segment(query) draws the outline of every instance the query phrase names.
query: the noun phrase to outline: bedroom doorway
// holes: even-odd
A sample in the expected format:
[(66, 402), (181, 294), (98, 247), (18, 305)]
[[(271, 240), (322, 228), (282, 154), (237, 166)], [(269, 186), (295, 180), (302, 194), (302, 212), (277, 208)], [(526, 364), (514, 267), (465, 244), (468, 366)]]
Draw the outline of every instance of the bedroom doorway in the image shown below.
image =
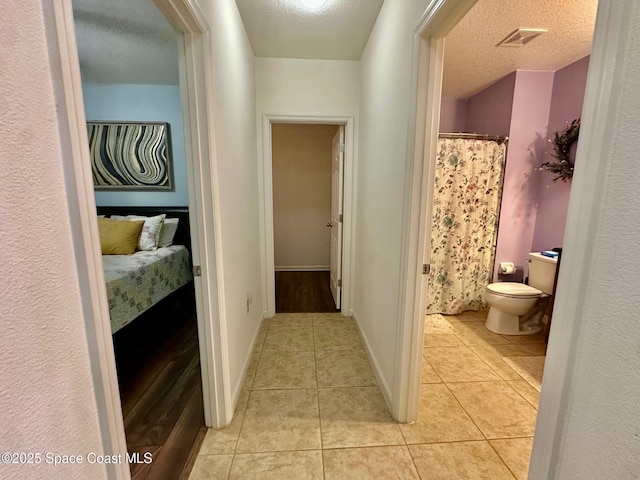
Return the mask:
[(261, 174), (264, 187), (263, 205), (264, 239), (264, 270), (266, 290), (265, 294), (267, 318), (278, 312), (340, 312), (348, 316), (350, 311), (351, 245), (353, 222), (353, 119), (349, 117), (297, 117), (264, 115), (263, 120), (263, 161)]
[[(183, 105), (179, 69), (179, 36), (151, 0), (131, 5), (109, 1), (95, 4), (79, 0), (74, 3), (74, 19), (81, 70), (85, 116), (91, 125), (90, 150), (93, 165), (104, 166), (94, 168), (95, 200), (99, 216), (98, 223), (102, 244), (104, 228), (129, 224), (131, 220), (145, 220), (136, 243), (130, 251), (103, 249), (103, 261), (115, 360), (127, 451), (152, 460), (150, 464), (133, 462), (129, 465), (132, 477), (143, 478), (164, 475), (177, 478), (186, 474), (191, 468), (192, 450), (197, 452), (206, 432), (195, 290), (192, 258), (199, 257), (192, 247), (185, 137), (190, 133), (183, 124), (189, 117), (189, 107)], [(145, 25), (161, 42), (141, 36), (136, 43), (111, 26), (124, 18), (144, 17)], [(153, 180), (145, 172), (166, 166), (167, 174), (159, 179), (166, 188), (120, 187), (108, 185), (115, 179), (126, 184)], [(149, 58), (149, 64), (127, 69), (117, 69), (124, 52)], [(163, 131), (153, 139), (162, 146), (155, 157), (137, 145), (156, 131)], [(127, 158), (133, 154), (141, 161), (128, 168)], [(103, 47), (94, 55), (86, 54), (97, 46), (96, 37)], [(144, 11), (144, 15), (133, 15), (132, 8)], [(156, 69), (157, 58), (162, 58), (163, 66)], [(109, 175), (95, 174), (108, 170)]]
[(276, 285), (276, 313), (327, 312), (338, 312), (340, 303), (339, 290), (335, 291), (333, 286), (340, 283), (334, 280), (340, 277), (339, 267), (341, 262), (336, 232), (342, 227), (333, 217), (337, 217), (342, 203), (342, 187), (338, 174), (334, 174), (334, 164), (338, 163), (341, 177), (340, 158), (334, 159), (336, 151), (340, 150), (340, 136), (343, 126), (331, 124), (297, 124), (279, 123), (272, 126), (272, 137), (275, 277)]
[[(219, 248), (219, 240), (212, 231), (217, 210), (217, 197), (203, 195), (203, 190), (211, 192), (213, 179), (207, 173), (215, 158), (213, 147), (207, 134), (213, 127), (212, 119), (208, 113), (210, 98), (206, 79), (210, 77), (209, 27), (201, 11), (194, 2), (179, 0), (156, 0), (155, 3), (178, 33), (178, 44), (181, 93), (184, 100), (185, 148), (187, 155), (187, 170), (193, 263), (201, 268), (194, 280), (196, 313), (205, 425), (212, 427), (224, 426), (229, 422), (233, 409), (228, 392), (227, 374), (221, 361), (213, 352), (225, 354), (219, 311), (216, 253)], [(54, 20), (50, 26), (58, 47), (56, 53), (60, 63), (61, 140), (69, 156), (68, 172), (69, 217), (73, 230), (78, 274), (81, 279), (81, 295), (85, 317), (91, 369), (95, 386), (98, 416), (100, 420), (105, 455), (123, 455), (127, 450), (114, 356), (114, 349), (101, 258), (96, 254), (101, 250), (96, 219), (95, 199), (92, 186), (85, 117), (73, 13), (71, 1), (49, 3)], [(113, 478), (129, 478), (130, 474), (127, 463), (107, 466)]]

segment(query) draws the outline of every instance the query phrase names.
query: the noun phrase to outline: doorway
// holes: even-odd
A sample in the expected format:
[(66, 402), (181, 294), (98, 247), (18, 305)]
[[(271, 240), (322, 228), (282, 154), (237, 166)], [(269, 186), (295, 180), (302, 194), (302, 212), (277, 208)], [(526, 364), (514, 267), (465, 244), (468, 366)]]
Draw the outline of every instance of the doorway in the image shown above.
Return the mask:
[(328, 124), (294, 124), (278, 123), (272, 127), (272, 139), (274, 227), (274, 247), (276, 290), (276, 313), (329, 312), (339, 311), (340, 295), (341, 238), (339, 234), (342, 194), (342, 163), (336, 155), (340, 153), (340, 137), (343, 126)]
[[(198, 337), (203, 391), (204, 421), (207, 426), (217, 427), (228, 423), (233, 409), (228, 395), (229, 387), (225, 369), (220, 360), (214, 357), (213, 351), (226, 352), (221, 333), (221, 319), (218, 313), (218, 289), (215, 254), (219, 247), (219, 238), (212, 234), (218, 197), (202, 195), (202, 190), (215, 191), (210, 185), (214, 180), (201, 172), (215, 162), (215, 155), (210, 154), (213, 144), (207, 133), (213, 125), (208, 112), (210, 96), (205, 78), (210, 75), (209, 28), (201, 11), (192, 2), (156, 0), (156, 4), (179, 34), (178, 43), (182, 94), (184, 99), (184, 120), (187, 133), (185, 140), (191, 219), (190, 224), (193, 264), (202, 265), (201, 274), (194, 279)], [(97, 253), (101, 250), (95, 217), (96, 209), (92, 186), (86, 128), (72, 7), (70, 2), (50, 2), (55, 21), (53, 26), (61, 62), (61, 80), (63, 88), (60, 99), (66, 115), (61, 123), (61, 135), (70, 151), (69, 176), (70, 221), (77, 236), (74, 246), (78, 259), (78, 273), (82, 279), (82, 296), (91, 360), (91, 368), (95, 381), (98, 414), (102, 428), (105, 455), (123, 455), (127, 451), (118, 386), (102, 264)], [(129, 478), (128, 464), (123, 463), (109, 467), (114, 478)]]
[[(427, 212), (431, 212), (431, 189), (433, 175), (430, 159), (435, 158), (442, 77), (443, 38), (460, 20), (475, 2), (448, 2), (438, 10), (433, 1), (416, 30), (416, 44), (417, 88), (416, 95), (418, 110), (416, 117), (416, 157), (411, 167), (414, 175), (419, 175), (424, 181), (408, 196), (412, 204), (411, 211), (417, 214), (418, 220), (411, 223), (422, 234)], [(568, 396), (567, 380), (576, 356), (575, 344), (570, 345), (571, 339), (580, 329), (580, 308), (575, 299), (558, 297), (562, 305), (555, 314), (564, 314), (562, 326), (553, 330), (563, 339), (553, 342), (555, 346), (563, 342), (568, 347), (552, 351), (553, 368), (546, 367), (544, 383), (546, 394), (542, 395), (531, 464), (531, 476), (544, 476), (553, 470), (557, 460), (554, 456), (558, 448)], [(609, 103), (614, 96), (612, 85), (607, 78), (613, 68), (606, 60), (606, 45), (615, 45), (618, 40), (613, 20), (623, 9), (600, 3), (596, 40), (594, 47), (584, 105), (583, 137), (590, 147), (597, 149), (597, 143), (605, 136), (592, 127), (605, 121), (603, 116), (597, 114), (601, 110), (611, 114), (617, 111)], [(420, 376), (411, 360), (418, 357), (414, 349), (419, 349), (423, 341), (424, 326), (423, 315), (425, 292), (422, 275), (410, 272), (407, 276), (409, 293), (416, 292), (415, 296), (408, 295), (406, 305), (408, 313), (401, 327), (411, 337), (411, 341), (404, 341), (397, 363), (399, 375), (402, 364), (409, 365), (412, 375), (403, 375), (408, 382), (407, 388), (401, 391), (401, 401), (405, 399), (404, 393), (409, 392), (408, 410), (413, 409), (412, 398), (418, 397), (413, 384)], [(589, 275), (580, 262), (588, 264), (590, 247), (579, 235), (595, 229), (596, 219), (584, 214), (579, 218), (572, 206), (569, 213), (566, 243), (576, 249), (569, 262), (565, 257), (562, 267), (563, 271), (575, 269), (574, 278)], [(580, 182), (574, 182), (573, 188), (575, 195), (597, 211), (597, 203), (591, 201), (591, 194), (587, 191), (591, 181), (597, 191), (601, 184), (595, 180), (595, 173), (580, 170)], [(417, 260), (428, 260), (429, 245), (419, 241), (417, 248), (407, 248), (409, 259), (415, 253)], [(559, 287), (562, 295), (579, 295), (577, 289), (570, 286), (560, 272)], [(596, 157), (582, 145), (578, 153), (578, 160), (598, 162)]]
[[(127, 451), (151, 462), (129, 463), (131, 475), (137, 478), (153, 477), (161, 473), (176, 478), (190, 471), (192, 452), (198, 450), (205, 434), (202, 382), (198, 344), (198, 322), (191, 262), (190, 220), (185, 137), (188, 133), (182, 124), (188, 110), (182, 103), (178, 59), (179, 35), (150, 0), (137, 5), (146, 11), (145, 18), (165, 43), (148, 41), (146, 48), (167, 46), (165, 59), (170, 68), (160, 69), (165, 76), (155, 84), (157, 75), (144, 75), (145, 67), (120, 72), (111, 66), (118, 63), (123, 50), (135, 50), (121, 34), (109, 27), (108, 19), (115, 23), (128, 15), (126, 10), (110, 1), (95, 7), (81, 2), (75, 2), (74, 15), (83, 84), (83, 104), (87, 121), (110, 125), (117, 124), (142, 125), (136, 122), (163, 122), (166, 126), (166, 156), (171, 187), (164, 192), (123, 187), (94, 187), (97, 212), (113, 225), (128, 223), (128, 215), (145, 221), (136, 250), (124, 255), (103, 255), (103, 259), (119, 393), (125, 432)], [(103, 149), (113, 152), (110, 158), (118, 162), (117, 145), (125, 143), (127, 152), (133, 150), (120, 126), (105, 142)], [(101, 48), (98, 55), (86, 55), (87, 50), (96, 47), (96, 30), (102, 33), (102, 42), (111, 48)], [(158, 245), (163, 230), (173, 227), (176, 235)]]
[(262, 173), (264, 188), (263, 205), (264, 233), (264, 265), (267, 318), (278, 312), (299, 312), (308, 311), (340, 312), (348, 316), (350, 311), (351, 244), (353, 220), (353, 119), (349, 117), (294, 117), (265, 115), (263, 121), (263, 166)]

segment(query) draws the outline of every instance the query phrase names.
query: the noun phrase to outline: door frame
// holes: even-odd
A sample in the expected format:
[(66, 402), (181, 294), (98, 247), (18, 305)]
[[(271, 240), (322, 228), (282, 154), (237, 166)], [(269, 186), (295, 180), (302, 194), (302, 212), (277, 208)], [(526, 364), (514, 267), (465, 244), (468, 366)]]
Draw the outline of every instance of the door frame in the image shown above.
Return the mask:
[[(570, 407), (573, 372), (577, 365), (578, 339), (583, 328), (581, 294), (583, 283), (590, 273), (590, 259), (598, 232), (599, 202), (605, 190), (606, 172), (620, 108), (620, 77), (624, 69), (623, 61), (609, 53), (626, 49), (631, 16), (628, 12), (633, 6), (630, 0), (618, 2), (599, 1), (581, 123), (581, 139), (576, 156), (578, 165), (590, 165), (587, 169), (575, 168), (566, 230), (563, 260), (560, 269), (554, 316), (563, 322), (554, 322), (546, 361), (529, 473), (530, 478), (555, 478), (565, 425), (566, 410)], [(433, 191), (433, 169), (436, 153), (440, 111), (444, 38), (477, 0), (431, 0), (414, 31), (412, 90), (412, 103), (415, 107), (411, 117), (409, 150), (413, 158), (408, 159), (405, 199), (403, 263), (404, 277), (397, 344), (395, 398), (397, 418), (402, 421), (415, 421), (417, 417), (424, 323), (424, 308), (427, 292), (426, 278), (421, 271), (422, 263), (429, 263), (428, 232), (426, 226), (430, 225)], [(570, 278), (562, 272), (571, 272)]]
[[(233, 408), (230, 397), (226, 340), (222, 335), (224, 318), (220, 307), (219, 279), (222, 273), (217, 265), (220, 254), (219, 236), (211, 235), (219, 221), (218, 197), (207, 198), (201, 193), (216, 184), (211, 85), (213, 77), (211, 61), (209, 28), (203, 15), (194, 0), (155, 0), (160, 9), (181, 35), (179, 49), (181, 86), (186, 133), (187, 162), (191, 228), (194, 258), (201, 258), (202, 279), (194, 284), (201, 301), (197, 307), (205, 420), (207, 427), (225, 426), (230, 420)], [(127, 450), (117, 376), (97, 223), (95, 219), (96, 209), (86, 131), (86, 123), (73, 12), (71, 0), (44, 0), (43, 8), (52, 18), (49, 37), (54, 74), (59, 80), (60, 89), (56, 93), (60, 103), (59, 111), (61, 147), (68, 160), (65, 164), (65, 176), (71, 228), (74, 233), (74, 251), (85, 321), (90, 366), (93, 379), (99, 425), (106, 455), (124, 454)], [(109, 478), (128, 479), (131, 475), (125, 463), (106, 466)]]
[(354, 121), (353, 116), (302, 116), (263, 114), (262, 119), (262, 147), (263, 159), (259, 171), (259, 184), (262, 185), (261, 201), (263, 277), (263, 291), (265, 318), (275, 316), (275, 261), (274, 242), (272, 161), (272, 125), (276, 123), (299, 124), (326, 124), (345, 125), (345, 145), (343, 195), (343, 212), (342, 287), (341, 313), (347, 316), (351, 315), (351, 297), (352, 293), (351, 282), (353, 265), (352, 257), (355, 223), (355, 154)]

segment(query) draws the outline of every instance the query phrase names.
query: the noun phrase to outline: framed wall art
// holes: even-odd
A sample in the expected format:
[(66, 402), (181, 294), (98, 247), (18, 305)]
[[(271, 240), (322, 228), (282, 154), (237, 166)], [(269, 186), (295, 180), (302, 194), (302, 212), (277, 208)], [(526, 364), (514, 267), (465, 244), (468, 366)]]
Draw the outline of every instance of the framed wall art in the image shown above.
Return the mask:
[(87, 127), (94, 185), (96, 190), (157, 190), (174, 191), (174, 184), (169, 123), (163, 122), (92, 122), (87, 122)]

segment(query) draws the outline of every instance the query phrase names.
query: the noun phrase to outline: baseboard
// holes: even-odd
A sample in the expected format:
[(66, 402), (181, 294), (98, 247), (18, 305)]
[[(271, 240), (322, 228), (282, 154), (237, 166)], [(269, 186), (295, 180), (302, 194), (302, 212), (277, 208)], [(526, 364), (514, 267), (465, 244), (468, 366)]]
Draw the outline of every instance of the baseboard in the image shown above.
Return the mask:
[(257, 330), (251, 343), (251, 347), (248, 354), (245, 358), (244, 364), (243, 373), (233, 389), (232, 396), (232, 401), (234, 413), (235, 415), (235, 411), (242, 387), (246, 379), (248, 371), (254, 351), (255, 351), (256, 343), (263, 325), (264, 319), (265, 321), (266, 312), (263, 311), (259, 322), (259, 326)]
[(278, 271), (330, 271), (330, 265), (311, 265), (309, 266), (276, 266), (275, 269), (276, 273)]
[(394, 411), (392, 401), (392, 392), (382, 372), (379, 364), (373, 352), (369, 342), (360, 325), (357, 313), (353, 310), (351, 310), (351, 315), (355, 321), (361, 337), (365, 346), (365, 350), (367, 353), (369, 360), (373, 366), (374, 372), (380, 388), (388, 408), (392, 412)]

